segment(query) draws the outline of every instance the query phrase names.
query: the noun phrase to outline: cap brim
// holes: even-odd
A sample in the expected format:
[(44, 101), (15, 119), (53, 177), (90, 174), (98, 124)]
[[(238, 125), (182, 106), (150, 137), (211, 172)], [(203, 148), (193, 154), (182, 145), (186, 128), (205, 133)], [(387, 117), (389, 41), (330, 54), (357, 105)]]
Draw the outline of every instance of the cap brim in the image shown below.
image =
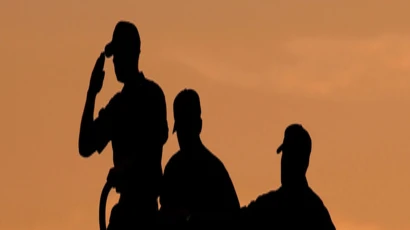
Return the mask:
[(112, 56), (113, 54), (113, 45), (111, 41), (110, 43), (108, 43), (105, 47), (104, 52), (106, 57), (108, 58)]
[(276, 151), (277, 154), (281, 153), (283, 149), (283, 144), (281, 144)]

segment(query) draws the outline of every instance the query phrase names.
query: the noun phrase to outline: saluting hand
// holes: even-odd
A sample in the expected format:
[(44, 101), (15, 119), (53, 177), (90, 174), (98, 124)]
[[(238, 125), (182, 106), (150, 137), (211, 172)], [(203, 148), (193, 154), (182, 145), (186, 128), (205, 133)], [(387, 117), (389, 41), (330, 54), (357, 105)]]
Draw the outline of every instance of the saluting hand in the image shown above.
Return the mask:
[(96, 62), (94, 68), (92, 72), (90, 81), (89, 90), (92, 93), (97, 94), (101, 91), (103, 84), (105, 73), (104, 68), (105, 58), (105, 54), (103, 53), (101, 53)]

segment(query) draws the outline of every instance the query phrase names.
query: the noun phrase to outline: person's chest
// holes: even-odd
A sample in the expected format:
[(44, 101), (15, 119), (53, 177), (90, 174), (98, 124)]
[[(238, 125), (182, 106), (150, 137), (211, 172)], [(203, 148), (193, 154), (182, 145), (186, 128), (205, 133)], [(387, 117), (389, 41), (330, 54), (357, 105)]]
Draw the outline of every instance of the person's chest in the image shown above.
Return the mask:
[(178, 172), (175, 176), (176, 181), (178, 185), (180, 192), (185, 194), (186, 197), (192, 197), (192, 195), (196, 196), (201, 193), (205, 193), (212, 185), (212, 176), (210, 170), (211, 166), (206, 158), (198, 156), (185, 156), (180, 159), (180, 163), (178, 165)]
[(304, 191), (288, 192), (284, 192), (280, 193), (276, 200), (276, 206), (277, 210), (275, 211), (276, 215), (280, 223), (284, 226), (291, 227), (310, 226), (314, 226), (317, 219), (319, 209), (318, 208), (319, 205), (309, 192), (308, 189)]
[(126, 94), (124, 93), (121, 94), (115, 106), (113, 106), (112, 129), (114, 136), (124, 136), (121, 134), (125, 133), (128, 135), (135, 133), (139, 129), (140, 129), (146, 124), (146, 120), (150, 118), (149, 110), (150, 98), (149, 94), (141, 90), (131, 93)]

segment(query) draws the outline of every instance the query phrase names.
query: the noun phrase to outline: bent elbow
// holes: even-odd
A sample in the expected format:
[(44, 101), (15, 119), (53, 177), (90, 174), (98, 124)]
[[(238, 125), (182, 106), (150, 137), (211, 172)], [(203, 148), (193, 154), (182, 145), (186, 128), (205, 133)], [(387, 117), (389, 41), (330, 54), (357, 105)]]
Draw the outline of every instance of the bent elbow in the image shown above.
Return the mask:
[(90, 157), (96, 150), (93, 138), (92, 137), (91, 132), (88, 130), (81, 130), (80, 133), (78, 141), (78, 149), (80, 156), (84, 157), (85, 158)]
[(80, 156), (84, 157), (82, 158), (87, 158), (91, 156), (92, 154), (92, 152), (83, 150), (80, 149), (79, 152)]
[(80, 155), (81, 156), (85, 158), (87, 158), (91, 156), (91, 155), (96, 151), (91, 148), (90, 147), (89, 145), (85, 144), (84, 143), (80, 141), (78, 146), (78, 150)]
[(85, 157), (83, 158), (87, 158), (91, 156), (93, 152), (90, 151), (86, 149), (79, 147), (79, 152), (80, 156)]

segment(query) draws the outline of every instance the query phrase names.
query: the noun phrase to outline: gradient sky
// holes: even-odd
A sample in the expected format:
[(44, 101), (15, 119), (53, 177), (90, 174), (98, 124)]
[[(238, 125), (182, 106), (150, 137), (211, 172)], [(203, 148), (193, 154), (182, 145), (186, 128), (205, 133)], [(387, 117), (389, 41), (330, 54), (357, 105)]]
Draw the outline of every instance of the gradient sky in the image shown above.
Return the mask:
[[(204, 123), (203, 138), (205, 144), (226, 164), (243, 206), (259, 195), (280, 186), (280, 155), (275, 154), (287, 124), (301, 122), (312, 135), (313, 151), (308, 177), (310, 184), (327, 205), (338, 230), (409, 230), (410, 183), (409, 179), (410, 144), (407, 137), (410, 129), (410, 27), (409, 0), (346, 0), (340, 1), (318, 0), (213, 0), (203, 1), (173, 0), (128, 1), (88, 0), (54, 1), (2, 0), (0, 27), (1, 101), (3, 108), (0, 177), (4, 187), (0, 191), (0, 229), (9, 230), (81, 230), (98, 229), (98, 205), (100, 192), (112, 163), (112, 152), (109, 146), (103, 154), (84, 159), (79, 156), (77, 149), (78, 131), (90, 74), (97, 57), (111, 37), (116, 21), (123, 19), (133, 21), (139, 28), (142, 40), (141, 70), (161, 85), (167, 97), (169, 128), (173, 127), (172, 102), (177, 93), (185, 87), (197, 89), (201, 97)], [(97, 112), (122, 85), (116, 83), (111, 60), (107, 60), (104, 88), (97, 99)], [(178, 148), (175, 135), (171, 135), (164, 149), (163, 166)], [(112, 194), (109, 201), (110, 207), (119, 196)]]

